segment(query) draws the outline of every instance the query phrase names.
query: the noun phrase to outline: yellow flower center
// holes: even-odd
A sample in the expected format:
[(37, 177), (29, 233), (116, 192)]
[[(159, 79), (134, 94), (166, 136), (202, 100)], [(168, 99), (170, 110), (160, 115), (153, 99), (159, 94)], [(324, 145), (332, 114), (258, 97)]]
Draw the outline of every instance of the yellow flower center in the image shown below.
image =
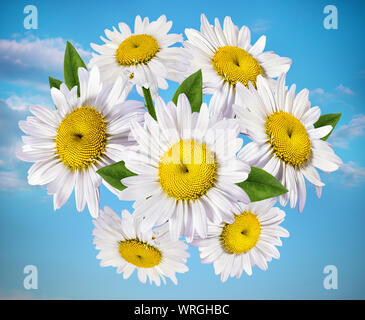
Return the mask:
[(261, 231), (260, 223), (258, 219), (255, 214), (248, 212), (244, 211), (241, 215), (235, 215), (235, 221), (231, 224), (226, 224), (223, 228), (222, 232), (220, 236), (220, 240), (223, 247), (228, 253), (233, 254), (241, 254), (247, 252), (253, 248), (256, 244), (259, 238)]
[(128, 66), (140, 64), (144, 63), (148, 63), (156, 55), (159, 50), (159, 46), (156, 39), (150, 35), (144, 34), (130, 36), (121, 43), (116, 51), (116, 58), (119, 64), (123, 66)]
[(304, 126), (298, 119), (289, 113), (282, 111), (277, 111), (269, 116), (266, 121), (266, 132), (270, 142), (272, 149), (278, 158), (287, 163), (295, 167), (297, 167), (307, 161), (311, 153), (311, 142)]
[(84, 106), (74, 110), (63, 119), (57, 130), (56, 143), (56, 151), (60, 158), (66, 166), (74, 170), (86, 168), (97, 161), (105, 150), (107, 133), (106, 135), (106, 124), (101, 114), (93, 107)]
[(122, 258), (128, 262), (140, 268), (151, 268), (157, 266), (161, 262), (162, 256), (161, 252), (155, 247), (147, 243), (142, 242), (138, 239), (132, 239), (128, 240), (122, 241), (119, 244), (119, 253)]
[(258, 75), (262, 75), (263, 73), (262, 69), (258, 61), (254, 58), (247, 52), (244, 49), (233, 46), (223, 46), (218, 49), (215, 53), (212, 60), (213, 65), (217, 73), (227, 82), (231, 85), (235, 86), (237, 82), (240, 82), (247, 87), (250, 80), (256, 88), (256, 79)]
[(159, 170), (160, 184), (162, 188), (169, 196), (178, 200), (196, 200), (205, 194), (213, 185), (215, 181), (217, 166), (215, 154), (208, 149), (204, 144), (196, 141), (187, 139), (174, 144), (163, 156), (159, 164)]

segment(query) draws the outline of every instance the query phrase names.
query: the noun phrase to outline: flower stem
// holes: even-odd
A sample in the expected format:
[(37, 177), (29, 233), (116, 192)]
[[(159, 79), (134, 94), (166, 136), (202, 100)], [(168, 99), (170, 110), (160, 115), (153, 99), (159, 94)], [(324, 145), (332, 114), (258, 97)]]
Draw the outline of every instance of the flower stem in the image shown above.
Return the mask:
[(157, 119), (153, 102), (149, 88), (145, 89), (147, 88), (142, 87), (143, 92), (145, 101), (146, 103), (146, 107), (148, 111), (149, 115), (150, 114), (156, 121)]

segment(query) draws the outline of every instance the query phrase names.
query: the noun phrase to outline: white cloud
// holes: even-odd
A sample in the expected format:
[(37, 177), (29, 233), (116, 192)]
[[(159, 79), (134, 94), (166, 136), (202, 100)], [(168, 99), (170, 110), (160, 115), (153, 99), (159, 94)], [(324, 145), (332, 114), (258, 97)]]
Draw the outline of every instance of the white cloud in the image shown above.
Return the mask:
[(5, 100), (9, 108), (16, 111), (24, 111), (27, 109), (28, 105), (26, 101), (15, 95), (13, 95), (11, 96)]
[(0, 183), (0, 191), (12, 191), (30, 189), (27, 183), (26, 172), (29, 168), (29, 163), (23, 162), (16, 158), (16, 151), (21, 148), (22, 143), (20, 138), (23, 134), (18, 125), (19, 120), (24, 120), (28, 114), (28, 106), (35, 103), (39, 104), (44, 102), (49, 105), (50, 98), (49, 95), (19, 96), (14, 94), (5, 99), (0, 99)]
[(28, 185), (26, 181), (18, 177), (17, 173), (14, 171), (0, 171), (0, 191), (2, 191), (19, 190), (24, 189), (28, 187)]
[[(24, 103), (28, 104), (28, 98), (13, 96), (5, 100), (0, 100), (0, 115), (1, 113), (0, 121), (0, 170), (5, 170), (7, 171), (16, 170), (22, 173), (27, 165), (16, 158), (15, 154), (16, 150), (20, 148), (22, 143), (20, 138), (23, 134), (18, 125), (19, 120), (25, 120), (26, 116), (28, 115), (27, 110), (23, 110)], [(13, 105), (9, 104), (9, 101), (14, 104)]]
[[(48, 89), (48, 77), (49, 75), (63, 79), (63, 67), (64, 53), (67, 41), (62, 38), (52, 38), (40, 39), (33, 36), (29, 36), (25, 38), (0, 39), (0, 79), (21, 85), (25, 85), (42, 90)], [(83, 49), (80, 45), (71, 41), (74, 45), (80, 55), (87, 64), (91, 56), (91, 52)]]
[(0, 146), (0, 169), (12, 170), (13, 169), (17, 168), (21, 162), (16, 156), (16, 151), (21, 149), (22, 143), (20, 140), (17, 140), (17, 137), (9, 137), (10, 143), (6, 145)]
[[(14, 39), (10, 40), (6, 39), (0, 39), (0, 53), (1, 61), (13, 65), (17, 65), (26, 68), (33, 68), (42, 69), (49, 72), (54, 71), (58, 71), (63, 66), (64, 52), (66, 45), (66, 41), (61, 38), (55, 38), (41, 39), (34, 37), (28, 37), (23, 39)], [(91, 53), (82, 49), (79, 45), (75, 44), (78, 52), (84, 59), (88, 59), (91, 57)]]
[(351, 96), (355, 94), (351, 89), (340, 84), (334, 89), (336, 90), (326, 91), (325, 89), (321, 88), (316, 88), (312, 90), (310, 90), (310, 95), (311, 99), (317, 103), (322, 105), (326, 105), (336, 103), (342, 104), (351, 109), (355, 108), (349, 103), (343, 99), (343, 95)]
[(267, 20), (263, 19), (260, 19), (256, 20), (251, 29), (253, 33), (261, 33), (266, 31), (270, 29), (270, 22)]
[(349, 161), (348, 163), (344, 163), (341, 168), (340, 170), (340, 174), (345, 178), (344, 183), (348, 186), (356, 186), (360, 184), (361, 182), (365, 181), (365, 167), (361, 167), (353, 161)]
[(8, 108), (9, 108), (15, 111), (24, 111), (28, 110), (29, 106), (36, 104), (41, 104), (46, 105), (50, 103), (51, 103), (50, 98), (41, 95), (27, 96), (23, 96), (21, 97), (14, 94), (4, 100)]
[[(26, 117), (24, 112), (20, 112), (11, 108), (6, 100), (0, 100), (0, 115), (1, 113), (0, 122), (0, 147), (4, 146), (8, 146), (14, 142), (16, 138), (17, 134), (21, 134), (18, 128), (18, 121)], [(0, 154), (0, 158), (1, 156), (4, 154)]]
[[(28, 187), (26, 179), (26, 169), (29, 165), (18, 160), (15, 155), (17, 149), (19, 149), (21, 145), (20, 138), (21, 132), (18, 126), (18, 120), (25, 118), (25, 112), (19, 112), (23, 110), (17, 110), (8, 105), (7, 100), (0, 100), (0, 112), (1, 116), (0, 121), (0, 191), (7, 191), (25, 189)], [(19, 100), (14, 97), (10, 100), (15, 102)]]
[(20, 137), (25, 134), (19, 129), (18, 124), (19, 120), (24, 120), (28, 114), (27, 112), (28, 106), (34, 102), (40, 102), (45, 101), (50, 98), (43, 96), (34, 96), (30, 97), (26, 96), (19, 96), (13, 95), (4, 100), (0, 98), (0, 183), (0, 191), (30, 190), (29, 186), (27, 182), (26, 173), (30, 166), (29, 163), (19, 160), (16, 156), (16, 151), (20, 149), (23, 144)]
[(342, 148), (346, 148), (349, 146), (349, 142), (353, 139), (365, 135), (365, 114), (358, 114), (353, 117), (349, 123), (349, 124), (341, 126), (335, 130), (333, 135), (330, 137), (330, 141), (333, 146)]
[(335, 96), (335, 94), (327, 91), (322, 88), (315, 88), (317, 89), (310, 90), (310, 97), (315, 99), (321, 102), (321, 103), (325, 101), (332, 100), (334, 100)]
[(336, 88), (336, 90), (340, 92), (341, 93), (348, 95), (355, 95), (355, 92), (349, 88), (344, 86), (343, 84), (339, 84)]
[(314, 95), (317, 94), (321, 95), (325, 93), (324, 89), (322, 88), (317, 88), (313, 90), (312, 89), (310, 93), (313, 95), (314, 93)]
[(320, 95), (328, 97), (335, 97), (337, 93), (348, 95), (355, 95), (355, 92), (351, 89), (350, 88), (343, 85), (344, 84), (340, 84), (335, 88), (335, 92), (332, 93), (324, 90), (323, 88), (317, 88), (310, 91), (311, 95)]

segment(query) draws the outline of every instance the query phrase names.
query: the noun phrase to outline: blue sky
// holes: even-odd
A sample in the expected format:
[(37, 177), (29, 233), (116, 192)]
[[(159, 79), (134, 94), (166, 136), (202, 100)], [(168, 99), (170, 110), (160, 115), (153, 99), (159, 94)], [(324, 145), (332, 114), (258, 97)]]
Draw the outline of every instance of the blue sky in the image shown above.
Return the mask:
[[(51, 299), (306, 299), (365, 299), (365, 232), (365, 203), (364, 196), (365, 170), (365, 95), (364, 91), (365, 75), (364, 49), (365, 3), (358, 1), (228, 1), (196, 1), (186, 0), (177, 4), (172, 1), (137, 1), (128, 3), (124, 1), (6, 1), (0, 3), (0, 258), (0, 298)], [(244, 275), (239, 279), (231, 278), (223, 284), (214, 273), (213, 266), (200, 264), (197, 248), (190, 248), (191, 257), (188, 261), (189, 273), (178, 275), (179, 285), (169, 284), (161, 287), (140, 284), (135, 275), (126, 281), (111, 268), (100, 268), (92, 241), (93, 224), (87, 211), (76, 213), (73, 195), (63, 208), (54, 213), (52, 201), (45, 188), (27, 186), (26, 177), (30, 164), (17, 160), (14, 154), (20, 143), (21, 133), (16, 123), (27, 116), (29, 106), (33, 104), (52, 105), (48, 88), (48, 75), (62, 79), (63, 55), (66, 40), (72, 41), (87, 62), (91, 54), (90, 42), (99, 43), (104, 30), (122, 21), (132, 26), (137, 14), (155, 19), (164, 14), (174, 22), (172, 32), (183, 33), (185, 28), (200, 28), (200, 13), (205, 13), (211, 22), (217, 16), (221, 21), (228, 14), (238, 26), (246, 25), (251, 28), (253, 41), (263, 34), (267, 36), (267, 49), (294, 60), (287, 78), (289, 84), (296, 83), (298, 89), (309, 88), (312, 105), (319, 105), (324, 113), (343, 113), (342, 117), (330, 141), (334, 145), (336, 153), (343, 159), (344, 165), (339, 171), (329, 175), (321, 174), (326, 185), (321, 199), (317, 199), (312, 186), (307, 184), (307, 203), (303, 214), (285, 207), (287, 216), (283, 226), (290, 231), (291, 237), (283, 240), (280, 259), (271, 261), (266, 272), (255, 267), (252, 277)], [(26, 291), (23, 286), (25, 265), (34, 265), (38, 267), (39, 289)], [(328, 30), (323, 27), (324, 7), (330, 3), (338, 8), (338, 30)], [(38, 8), (38, 30), (24, 30), (24, 7), (30, 3)], [(335, 265), (338, 270), (338, 290), (326, 290), (323, 286), (325, 265)], [(103, 188), (101, 192), (101, 206), (108, 205), (118, 212), (125, 208), (131, 209), (131, 203), (121, 202)], [(172, 97), (176, 84), (160, 94), (167, 99)]]

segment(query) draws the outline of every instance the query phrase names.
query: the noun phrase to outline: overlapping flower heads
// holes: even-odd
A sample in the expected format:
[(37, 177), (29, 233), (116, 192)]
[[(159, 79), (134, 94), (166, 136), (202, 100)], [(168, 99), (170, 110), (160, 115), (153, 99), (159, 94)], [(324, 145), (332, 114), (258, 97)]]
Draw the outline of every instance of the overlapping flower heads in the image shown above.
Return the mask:
[[(124, 23), (119, 23), (119, 29), (106, 30), (105, 45), (91, 45), (100, 55), (94, 54), (89, 66), (89, 71), (72, 45), (67, 43), (64, 64), (64, 82), (50, 77), (51, 93), (56, 110), (34, 105), (29, 110), (35, 115), (18, 124), (27, 136), (23, 137), (24, 145), (17, 155), (20, 159), (34, 163), (28, 173), (28, 183), (34, 185), (47, 185), (48, 193), (54, 195), (54, 210), (61, 208), (75, 190), (76, 210), (83, 211), (86, 205), (95, 222), (94, 241), (102, 266), (112, 266), (127, 279), (137, 268), (138, 280), (159, 285), (168, 277), (177, 285), (176, 273), (187, 273), (188, 243), (199, 248), (202, 263), (213, 263), (215, 272), (225, 282), (230, 276), (240, 278), (244, 270), (250, 276), (254, 265), (266, 271), (268, 261), (280, 256), (277, 246), (282, 246), (281, 237), (289, 237), (289, 232), (281, 226), (285, 212), (274, 204), (278, 201), (284, 208), (288, 202), (293, 209), (299, 200), (298, 211), (303, 212), (306, 199), (306, 180), (314, 184), (319, 198), (324, 185), (316, 169), (329, 173), (336, 170), (343, 164), (326, 140), (339, 120), (340, 114), (321, 115), (320, 107), (311, 107), (306, 88), (295, 96), (295, 85), (286, 88), (285, 76), (291, 65), (291, 59), (281, 57), (272, 52), (264, 52), (265, 35), (251, 46), (250, 30), (245, 26), (239, 28), (226, 16), (222, 28), (217, 18), (213, 27), (202, 14), (200, 31), (186, 28), (187, 42), (182, 35), (169, 33), (173, 23), (162, 16), (154, 22), (136, 16), (134, 32)], [(99, 188), (102, 183), (121, 200), (135, 201), (133, 214), (123, 209), (121, 217), (108, 207), (101, 211)], [(167, 80), (180, 82), (180, 86), (167, 104), (159, 95), (159, 90), (168, 88)], [(134, 85), (145, 101), (129, 101), (128, 95)], [(211, 95), (209, 104), (203, 103), (203, 94)], [(253, 140), (245, 144), (245, 136)], [(180, 41), (184, 46), (172, 46)]]

